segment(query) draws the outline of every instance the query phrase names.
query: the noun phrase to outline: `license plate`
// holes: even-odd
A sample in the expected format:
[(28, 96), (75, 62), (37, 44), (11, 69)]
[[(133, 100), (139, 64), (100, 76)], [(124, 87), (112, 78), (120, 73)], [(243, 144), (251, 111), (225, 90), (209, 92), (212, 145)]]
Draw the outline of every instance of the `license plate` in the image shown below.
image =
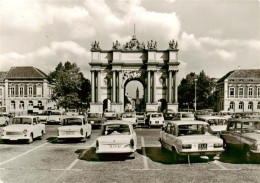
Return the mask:
[(94, 124), (94, 121), (90, 121), (91, 124)]
[(66, 132), (67, 135), (74, 135), (74, 132)]
[(199, 144), (198, 146), (198, 150), (207, 150), (207, 144)]
[(11, 141), (15, 141), (19, 139), (16, 138), (10, 138)]
[(110, 148), (121, 148), (121, 145), (110, 145)]

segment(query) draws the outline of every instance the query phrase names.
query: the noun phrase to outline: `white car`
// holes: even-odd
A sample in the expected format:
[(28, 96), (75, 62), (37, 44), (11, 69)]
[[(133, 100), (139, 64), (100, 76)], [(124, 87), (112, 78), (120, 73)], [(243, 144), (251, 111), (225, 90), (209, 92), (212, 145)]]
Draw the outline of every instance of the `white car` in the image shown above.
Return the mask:
[(129, 155), (135, 152), (137, 147), (137, 137), (132, 125), (130, 122), (122, 121), (116, 120), (118, 121), (112, 121), (106, 122), (102, 125), (101, 132), (101, 136), (97, 138), (96, 145), (96, 154), (122, 154)]
[(211, 133), (211, 134), (219, 136), (222, 131), (226, 131), (227, 127), (227, 119), (225, 117), (217, 116), (213, 116), (206, 115), (198, 117), (198, 120), (204, 121), (208, 123), (210, 125), (209, 128), (209, 133)]
[(117, 115), (115, 111), (110, 110), (106, 109), (104, 112), (104, 117), (107, 119), (117, 119)]
[(91, 124), (88, 123), (84, 116), (70, 116), (72, 117), (67, 116), (63, 118), (62, 117), (61, 124), (62, 126), (58, 128), (58, 138), (59, 140), (70, 139), (80, 139), (80, 140), (88, 138), (91, 136), (92, 129)]
[(180, 112), (178, 113), (177, 114), (176, 120), (177, 118), (177, 120), (181, 120), (182, 122), (182, 120), (186, 121), (189, 120), (190, 121), (195, 120), (195, 117), (193, 113), (191, 112)]
[(126, 121), (131, 122), (134, 127), (137, 125), (137, 121), (136, 114), (134, 113), (123, 113), (122, 116), (122, 121)]
[(170, 121), (165, 128), (161, 131), (159, 140), (161, 143), (162, 149), (167, 149), (173, 152), (173, 157), (177, 162), (180, 156), (188, 156), (186, 155), (195, 156), (208, 156), (209, 160), (213, 160), (215, 155), (219, 154), (224, 151), (223, 146), (223, 140), (207, 132), (208, 126), (209, 126), (206, 122), (198, 121)]
[(2, 140), (6, 142), (10, 141), (25, 140), (28, 142), (26, 143), (32, 143), (33, 141), (33, 139), (37, 138), (42, 139), (42, 138), (45, 133), (45, 125), (40, 123), (39, 122), (37, 117), (29, 116), (21, 116), (17, 117), (14, 117), (11, 122), (11, 124), (3, 128), (2, 139)]
[(66, 115), (71, 116), (78, 116), (79, 114), (78, 110), (76, 109), (67, 109), (66, 111)]
[(149, 122), (149, 127), (157, 126), (157, 127), (159, 126), (160, 127), (164, 126), (164, 118), (162, 113), (151, 113), (148, 118)]
[(9, 123), (9, 117), (5, 116), (0, 116), (0, 126), (7, 126)]
[(47, 122), (48, 124), (53, 123), (57, 124), (58, 122), (58, 124), (61, 123), (61, 119), (62, 117), (65, 113), (64, 111), (56, 110), (53, 110), (49, 111), (49, 117), (48, 115)]

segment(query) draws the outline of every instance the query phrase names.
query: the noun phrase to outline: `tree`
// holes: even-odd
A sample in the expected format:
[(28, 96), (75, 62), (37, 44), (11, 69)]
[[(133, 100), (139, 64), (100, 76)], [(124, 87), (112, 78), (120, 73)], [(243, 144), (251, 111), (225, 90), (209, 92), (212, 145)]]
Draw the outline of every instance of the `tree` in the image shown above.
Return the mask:
[(70, 63), (68, 60), (64, 65), (61, 63), (58, 64), (54, 71), (50, 73), (48, 79), (50, 83), (54, 85), (52, 96), (52, 100), (56, 101), (58, 105), (66, 109), (69, 108), (85, 108), (90, 99), (90, 82), (88, 79), (84, 78), (84, 76), (82, 72), (80, 72), (80, 68), (74, 63)]
[(215, 93), (213, 97), (213, 90), (215, 86), (214, 82), (212, 82), (210, 77), (207, 76), (203, 70), (198, 74), (200, 75), (197, 75), (193, 72), (192, 72), (182, 79), (180, 84), (178, 88), (178, 96), (179, 106), (181, 109), (186, 108), (192, 108), (194, 107), (195, 99), (195, 79), (197, 79), (196, 84), (196, 97), (197, 109), (200, 109), (213, 108), (214, 102), (212, 102), (212, 100), (216, 100), (217, 96)]

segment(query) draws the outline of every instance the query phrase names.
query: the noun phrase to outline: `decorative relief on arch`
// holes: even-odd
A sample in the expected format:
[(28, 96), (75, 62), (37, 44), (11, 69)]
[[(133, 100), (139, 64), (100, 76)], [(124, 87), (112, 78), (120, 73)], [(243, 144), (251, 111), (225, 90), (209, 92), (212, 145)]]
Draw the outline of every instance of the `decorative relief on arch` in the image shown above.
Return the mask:
[(104, 85), (109, 87), (110, 86), (111, 86), (112, 81), (111, 83), (112, 79), (112, 71), (108, 70), (104, 71), (101, 72), (105, 75), (103, 76), (105, 76), (103, 80)]
[(142, 79), (140, 80), (144, 81), (144, 74), (142, 73), (145, 73), (140, 70), (133, 70), (131, 71), (122, 71), (122, 83), (121, 87), (123, 88), (125, 83), (128, 79)]

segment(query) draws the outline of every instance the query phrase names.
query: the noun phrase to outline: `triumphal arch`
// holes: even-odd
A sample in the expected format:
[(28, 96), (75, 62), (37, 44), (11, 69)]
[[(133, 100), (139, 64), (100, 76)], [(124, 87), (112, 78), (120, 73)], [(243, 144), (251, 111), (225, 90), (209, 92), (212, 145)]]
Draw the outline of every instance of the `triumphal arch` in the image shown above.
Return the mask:
[(176, 78), (179, 69), (178, 54), (178, 43), (172, 39), (169, 43), (167, 50), (157, 50), (157, 42), (152, 40), (145, 44), (138, 41), (135, 35), (133, 35), (132, 39), (122, 46), (118, 41), (114, 42), (111, 50), (102, 50), (98, 42), (96, 41), (92, 43), (91, 54), (91, 62), (89, 63), (91, 67), (92, 100), (90, 106), (90, 112), (103, 112), (107, 108), (114, 110), (118, 113), (124, 112), (124, 105), (125, 89), (126, 85), (129, 81), (136, 80), (140, 81), (142, 83), (144, 90), (144, 98), (146, 105), (146, 110), (152, 110), (157, 111), (159, 102), (168, 108), (178, 112), (178, 103), (177, 98), (178, 98)]

